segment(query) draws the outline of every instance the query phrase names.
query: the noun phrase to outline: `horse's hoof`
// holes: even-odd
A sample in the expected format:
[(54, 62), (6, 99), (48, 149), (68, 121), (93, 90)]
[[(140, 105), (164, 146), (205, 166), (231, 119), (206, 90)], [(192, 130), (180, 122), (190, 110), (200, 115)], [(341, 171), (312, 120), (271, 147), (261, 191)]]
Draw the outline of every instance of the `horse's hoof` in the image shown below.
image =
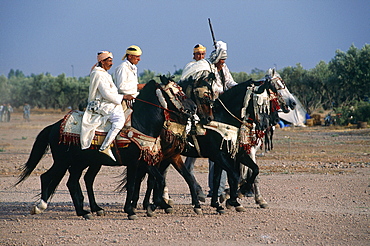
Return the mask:
[(173, 211), (175, 210), (171, 207), (167, 208), (166, 207), (165, 211), (167, 214), (175, 212)]
[(204, 195), (199, 195), (197, 196), (199, 201), (201, 202), (205, 202), (206, 200), (206, 196)]
[(256, 203), (257, 204), (261, 207), (259, 208), (268, 208), (268, 203), (262, 198), (264, 197), (259, 196), (255, 199)]
[(219, 201), (221, 205), (226, 199), (226, 194), (221, 194), (219, 197)]
[(240, 212), (244, 212), (247, 210), (242, 206), (238, 206), (234, 208), (237, 210), (235, 211)]
[(238, 192), (238, 197), (239, 199), (243, 199), (244, 198), (244, 194), (243, 194), (240, 192)]
[(148, 211), (146, 213), (148, 217), (155, 217), (155, 213), (154, 210), (151, 209), (151, 206), (148, 206), (146, 211)]
[(174, 204), (174, 203), (173, 199), (168, 199), (167, 202), (168, 205), (173, 206)]
[(248, 192), (244, 195), (247, 197), (253, 197), (254, 195), (255, 194), (251, 191)]
[(269, 205), (266, 203), (262, 204), (259, 204), (260, 208), (269, 208)]
[(39, 214), (43, 212), (47, 207), (47, 203), (45, 202), (41, 199), (39, 203), (38, 204), (33, 206), (31, 209), (30, 214), (34, 215), (35, 214)]
[(229, 201), (228, 199), (226, 202), (226, 207), (227, 209), (231, 209), (232, 207), (232, 206)]
[(106, 215), (104, 210), (102, 209), (103, 210), (96, 211), (97, 216), (105, 216)]
[(92, 220), (94, 218), (92, 214), (90, 213), (86, 214), (82, 216), (85, 220)]
[(137, 215), (135, 214), (131, 215), (129, 215), (128, 218), (130, 220), (134, 220), (138, 219)]
[(37, 206), (39, 209), (43, 211), (44, 210), (47, 208), (47, 203), (43, 200), (41, 199), (38, 205)]
[(225, 212), (224, 208), (220, 206), (221, 207), (218, 207), (216, 211), (219, 213), (217, 214), (225, 214)]
[(194, 212), (198, 215), (203, 215), (202, 209), (200, 208), (194, 208)]
[(35, 204), (31, 209), (30, 213), (31, 215), (38, 214), (42, 213), (42, 212)]
[(267, 202), (263, 200), (259, 200), (255, 202), (261, 207), (259, 208), (268, 208), (269, 206)]

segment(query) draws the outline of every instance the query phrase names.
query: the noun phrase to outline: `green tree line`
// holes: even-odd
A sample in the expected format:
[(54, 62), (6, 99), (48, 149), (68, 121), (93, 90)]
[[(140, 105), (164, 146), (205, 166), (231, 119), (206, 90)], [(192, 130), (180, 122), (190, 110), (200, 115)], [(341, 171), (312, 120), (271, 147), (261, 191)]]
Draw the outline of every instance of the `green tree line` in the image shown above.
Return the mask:
[[(364, 111), (363, 106), (367, 110), (370, 91), (370, 44), (365, 44), (360, 50), (353, 45), (350, 46), (347, 52), (337, 50), (334, 56), (329, 63), (321, 61), (313, 68), (308, 70), (304, 69), (301, 64), (291, 67), (291, 66), (280, 69), (278, 71), (291, 92), (300, 100), (308, 112), (311, 113), (318, 109), (332, 109), (340, 112), (343, 108), (353, 112), (359, 108)], [(19, 107), (26, 102), (33, 107), (44, 108), (65, 109), (70, 106), (75, 109), (82, 105), (86, 105), (86, 101), (88, 96), (89, 76), (77, 78), (73, 77), (66, 77), (65, 73), (56, 77), (52, 76), (48, 73), (44, 74), (25, 76), (22, 71), (11, 69), (7, 77), (3, 75), (0, 76), (0, 103), (9, 103), (14, 107)], [(255, 68), (249, 74), (246, 72), (232, 72), (233, 79), (238, 83), (250, 79), (257, 80), (264, 77), (266, 70)], [(145, 83), (152, 79), (156, 79), (159, 74), (150, 70), (144, 70), (139, 76), (139, 83)], [(178, 69), (173, 75), (176, 82), (181, 77), (182, 69)]]

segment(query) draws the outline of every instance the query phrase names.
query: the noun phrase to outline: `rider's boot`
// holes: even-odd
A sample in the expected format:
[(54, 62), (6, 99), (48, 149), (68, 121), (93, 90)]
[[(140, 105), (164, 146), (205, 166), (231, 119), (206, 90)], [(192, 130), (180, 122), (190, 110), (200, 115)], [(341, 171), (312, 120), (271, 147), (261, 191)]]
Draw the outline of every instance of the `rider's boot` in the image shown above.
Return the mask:
[(116, 129), (110, 129), (105, 138), (104, 141), (101, 146), (99, 150), (100, 152), (105, 154), (109, 156), (112, 160), (116, 161), (116, 160), (111, 150), (110, 145), (116, 137), (120, 130), (119, 128), (114, 128)]

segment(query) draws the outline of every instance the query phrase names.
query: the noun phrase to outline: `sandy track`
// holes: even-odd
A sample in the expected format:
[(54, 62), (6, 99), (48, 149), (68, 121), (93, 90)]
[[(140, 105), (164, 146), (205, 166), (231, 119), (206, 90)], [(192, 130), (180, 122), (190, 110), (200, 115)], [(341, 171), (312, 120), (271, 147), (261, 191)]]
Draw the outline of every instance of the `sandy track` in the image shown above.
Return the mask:
[[(204, 215), (198, 216), (193, 212), (189, 192), (185, 182), (172, 168), (169, 172), (168, 179), (170, 193), (175, 203), (175, 212), (169, 215), (158, 209), (156, 218), (147, 218), (143, 210), (138, 211), (139, 220), (130, 221), (122, 211), (125, 194), (114, 193), (122, 167), (104, 167), (98, 176), (95, 185), (97, 200), (105, 209), (108, 215), (87, 221), (76, 216), (64, 179), (44, 214), (29, 215), (30, 208), (38, 198), (40, 190), (39, 174), (47, 170), (51, 163), (50, 155), (45, 157), (33, 176), (17, 187), (10, 187), (16, 182), (20, 167), (26, 160), (33, 142), (38, 132), (47, 125), (60, 119), (64, 114), (44, 114), (35, 119), (35, 115), (31, 116), (32, 121), (28, 123), (22, 122), (21, 114), (14, 114), (12, 123), (0, 123), (0, 245), (51, 245), (55, 244), (74, 245), (104, 245), (108, 244), (123, 245), (256, 245), (272, 244), (279, 245), (368, 245), (370, 238), (370, 226), (369, 222), (370, 208), (369, 189), (370, 159), (369, 153), (370, 138), (368, 130), (331, 129), (322, 127), (299, 129), (281, 129), (277, 131), (274, 151), (258, 158), (262, 173), (260, 177), (261, 191), (271, 208), (261, 210), (250, 197), (241, 200), (242, 205), (247, 208), (247, 212), (241, 213), (229, 209), (225, 215), (217, 215), (214, 209), (209, 206), (210, 198), (202, 205)], [(196, 177), (206, 192), (207, 186), (207, 161), (201, 158), (196, 165)]]

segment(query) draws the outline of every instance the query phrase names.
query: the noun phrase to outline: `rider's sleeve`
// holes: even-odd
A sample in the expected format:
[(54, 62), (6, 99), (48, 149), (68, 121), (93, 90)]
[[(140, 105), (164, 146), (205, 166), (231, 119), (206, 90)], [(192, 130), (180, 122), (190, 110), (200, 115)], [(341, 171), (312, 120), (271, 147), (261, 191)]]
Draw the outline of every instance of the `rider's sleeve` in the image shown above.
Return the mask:
[(98, 87), (98, 89), (104, 100), (111, 102), (115, 104), (121, 104), (122, 98), (123, 100), (123, 95), (119, 94), (118, 93), (117, 87), (114, 84), (112, 80), (111, 80), (106, 76), (98, 78), (100, 79)]
[(226, 64), (225, 63), (223, 68), (222, 68), (224, 72), (225, 80), (225, 87), (226, 85), (227, 89), (229, 89), (234, 86), (238, 84), (234, 81), (234, 80)]

